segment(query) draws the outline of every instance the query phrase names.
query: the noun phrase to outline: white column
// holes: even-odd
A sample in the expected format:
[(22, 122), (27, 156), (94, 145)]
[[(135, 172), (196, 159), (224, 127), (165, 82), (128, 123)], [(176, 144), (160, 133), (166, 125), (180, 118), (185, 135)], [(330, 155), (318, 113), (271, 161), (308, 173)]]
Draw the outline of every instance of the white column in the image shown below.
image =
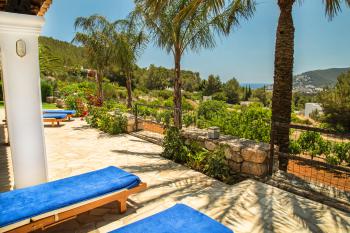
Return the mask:
[[(4, 90), (7, 112), (7, 118), (9, 130), (11, 153), (13, 163), (15, 186), (17, 188), (22, 188), (42, 183), (47, 181), (47, 167), (45, 145), (42, 118), (39, 59), (38, 48), (38, 37), (44, 22), (43, 17), (3, 12), (0, 12), (0, 38), (1, 62), (3, 70), (3, 80)], [(16, 51), (16, 42), (19, 40), (24, 40), (26, 49), (26, 56), (20, 57)]]

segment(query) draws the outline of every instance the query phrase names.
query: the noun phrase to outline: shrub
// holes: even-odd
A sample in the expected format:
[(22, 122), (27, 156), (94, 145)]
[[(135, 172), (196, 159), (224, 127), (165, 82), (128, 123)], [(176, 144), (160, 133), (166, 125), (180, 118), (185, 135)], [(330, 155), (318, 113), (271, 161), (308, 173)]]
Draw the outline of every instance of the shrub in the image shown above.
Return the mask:
[(84, 115), (85, 107), (86, 106), (88, 101), (87, 100), (82, 94), (72, 94), (74, 95), (69, 95), (64, 98), (64, 101), (67, 109), (72, 109), (77, 111), (77, 115), (80, 116)]
[(220, 101), (213, 100), (209, 100), (201, 103), (198, 109), (198, 118), (202, 118), (205, 120), (211, 120), (219, 115), (222, 115), (226, 113), (226, 105), (224, 102)]
[(196, 115), (193, 113), (186, 113), (184, 114), (183, 115), (183, 123), (184, 123), (186, 127), (188, 127), (196, 123)]
[(331, 145), (330, 142), (325, 141), (318, 132), (306, 131), (301, 134), (298, 140), (298, 142), (301, 148), (304, 152), (308, 152), (311, 156), (312, 158), (316, 155), (326, 154), (326, 155), (330, 153), (331, 149)]
[(118, 84), (117, 84), (106, 82), (107, 83), (103, 83), (103, 87), (104, 99), (106, 100), (117, 99), (118, 97)]
[(296, 155), (301, 153), (302, 151), (302, 149), (300, 145), (297, 141), (293, 140), (291, 140), (289, 146), (289, 152), (292, 154)]
[(338, 165), (342, 162), (341, 161), (335, 154), (328, 154), (330, 155), (326, 155), (326, 162), (333, 165)]
[(175, 127), (171, 127), (166, 130), (166, 133), (163, 144), (164, 150), (162, 154), (163, 157), (167, 158), (176, 162), (182, 163), (186, 163), (188, 159), (187, 155), (189, 151), (184, 142), (184, 140), (182, 137), (179, 129)]
[(97, 128), (104, 132), (114, 135), (115, 134), (120, 134), (126, 132), (127, 126), (127, 118), (120, 113), (116, 112), (113, 114), (109, 112), (107, 108), (101, 107), (91, 107), (89, 111), (89, 114), (86, 119), (88, 123), (91, 127)]
[(46, 102), (46, 98), (53, 95), (53, 87), (48, 81), (42, 80), (41, 81), (41, 94), (42, 102)]
[(225, 162), (225, 155), (224, 148), (225, 147), (221, 146), (218, 148), (213, 152), (206, 152), (208, 153), (207, 157), (207, 161), (204, 168), (204, 171), (207, 175), (223, 181), (227, 180), (229, 176), (229, 168)]
[(173, 92), (170, 90), (155, 90), (151, 92), (151, 96), (158, 97), (159, 97), (165, 100), (171, 98), (173, 96)]
[(181, 135), (180, 130), (174, 127), (170, 127), (172, 128), (167, 129), (163, 144), (164, 150), (162, 154), (163, 157), (170, 159), (181, 164), (185, 164), (191, 168), (202, 172), (210, 176), (220, 180), (224, 181), (228, 180), (229, 176), (229, 169), (225, 161), (225, 156), (224, 147), (220, 147), (212, 152), (205, 149), (201, 147), (198, 143), (194, 142), (189, 142), (186, 144), (184, 139)]
[(226, 102), (228, 99), (225, 93), (226, 92), (218, 92), (212, 95), (212, 99), (218, 101), (222, 101)]

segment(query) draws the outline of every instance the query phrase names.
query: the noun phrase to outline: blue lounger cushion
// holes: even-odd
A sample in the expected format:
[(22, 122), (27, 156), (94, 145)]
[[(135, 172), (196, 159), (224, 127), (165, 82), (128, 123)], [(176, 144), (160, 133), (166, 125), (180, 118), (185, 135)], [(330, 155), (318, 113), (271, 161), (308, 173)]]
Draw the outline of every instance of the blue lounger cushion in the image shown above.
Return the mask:
[(166, 210), (136, 222), (113, 231), (110, 233), (177, 233), (234, 233), (230, 229), (218, 222), (200, 212), (189, 207), (183, 204), (176, 204), (176, 205)]
[(76, 114), (76, 111), (74, 110), (62, 110), (59, 109), (55, 110), (43, 110), (44, 115), (45, 113), (54, 114), (61, 114), (59, 113), (63, 114), (74, 115)]
[(103, 169), (75, 176), (27, 188), (19, 189), (3, 193), (0, 193), (0, 227), (2, 227), (55, 210), (95, 198), (124, 189), (130, 189), (140, 184), (140, 179), (136, 176), (116, 167), (111, 166)]
[(46, 119), (48, 118), (53, 119), (65, 119), (67, 116), (67, 114), (59, 113), (61, 114), (55, 114), (51, 113), (49, 114), (45, 113), (44, 115), (43, 113), (43, 118)]

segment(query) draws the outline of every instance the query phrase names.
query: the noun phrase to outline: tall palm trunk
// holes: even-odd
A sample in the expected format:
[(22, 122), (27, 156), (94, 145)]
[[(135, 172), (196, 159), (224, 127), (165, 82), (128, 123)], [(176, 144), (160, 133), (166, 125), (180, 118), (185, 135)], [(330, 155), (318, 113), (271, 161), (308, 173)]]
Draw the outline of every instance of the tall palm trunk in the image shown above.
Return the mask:
[(126, 84), (128, 97), (127, 102), (127, 106), (128, 108), (132, 108), (132, 92), (131, 77), (131, 73), (129, 72), (128, 71), (127, 76)]
[(175, 49), (175, 70), (174, 89), (174, 100), (173, 98), (174, 104), (174, 126), (180, 129), (182, 128), (182, 103), (181, 88), (182, 84), (181, 77), (181, 54), (180, 49)]
[(97, 89), (98, 103), (99, 101), (98, 105), (102, 105), (104, 100), (103, 91), (103, 86), (102, 84), (103, 80), (103, 72), (97, 72)]
[[(295, 31), (293, 23), (292, 11), (295, 0), (278, 0), (278, 4), (280, 9), (280, 13), (276, 35), (275, 56), (275, 63), (274, 80), (272, 104), (272, 121), (287, 124), (291, 123), (291, 113), (292, 91), (293, 64), (294, 60), (294, 31)], [(289, 141), (289, 127), (274, 126), (272, 130), (275, 132), (275, 142), (279, 147), (281, 153), (288, 153)], [(288, 159), (284, 156), (279, 156), (279, 169), (286, 171), (288, 164)]]

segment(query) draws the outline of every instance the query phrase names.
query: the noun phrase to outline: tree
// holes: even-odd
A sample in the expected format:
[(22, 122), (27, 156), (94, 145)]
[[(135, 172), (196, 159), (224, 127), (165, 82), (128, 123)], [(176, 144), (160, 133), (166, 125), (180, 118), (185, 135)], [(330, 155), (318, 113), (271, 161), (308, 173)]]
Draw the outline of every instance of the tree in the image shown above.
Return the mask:
[(136, 0), (136, 6), (135, 10), (142, 19), (145, 25), (148, 29), (157, 46), (165, 49), (168, 53), (172, 53), (174, 60), (175, 73), (174, 78), (174, 122), (176, 127), (181, 128), (182, 124), (181, 87), (182, 89), (181, 70), (181, 62), (183, 54), (187, 51), (198, 51), (202, 48), (211, 48), (215, 46), (215, 33), (223, 34), (227, 35), (232, 25), (237, 25), (240, 18), (247, 18), (251, 15), (253, 8), (244, 4), (248, 1), (235, 0), (230, 3), (224, 10), (214, 12), (208, 9), (204, 1), (200, 1), (195, 7), (191, 7), (194, 1), (190, 0), (172, 0), (162, 1)]
[(79, 30), (72, 41), (83, 45), (88, 55), (89, 62), (97, 72), (97, 95), (100, 103), (102, 104), (103, 100), (103, 93), (102, 82), (108, 68), (116, 62), (115, 52), (116, 38), (115, 23), (110, 22), (102, 16), (97, 15), (93, 15), (89, 17), (78, 17), (75, 21), (75, 30)]
[(240, 86), (238, 82), (235, 78), (232, 78), (223, 85), (223, 89), (225, 94), (227, 98), (227, 102), (231, 104), (238, 104), (239, 102), (239, 98)]
[(119, 20), (115, 22), (117, 32), (115, 35), (115, 43), (116, 52), (115, 52), (117, 63), (126, 76), (126, 84), (128, 96), (127, 101), (127, 107), (130, 108), (132, 107), (132, 81), (133, 71), (136, 66), (136, 62), (137, 58), (140, 54), (144, 47), (144, 46), (148, 39), (145, 34), (143, 30), (138, 28), (134, 21), (131, 19), (126, 19), (122, 20)]
[(220, 92), (222, 88), (222, 84), (219, 76), (209, 75), (208, 79), (205, 83), (204, 89), (203, 91), (203, 95), (208, 96), (213, 95), (215, 93)]
[(265, 107), (269, 105), (271, 101), (271, 97), (267, 91), (266, 92), (266, 88), (264, 85), (264, 87), (256, 89), (257, 90), (254, 90), (252, 94), (253, 98), (257, 98)]
[(59, 58), (53, 55), (50, 48), (46, 46), (40, 45), (39, 48), (39, 56), (40, 70), (41, 76), (47, 76), (51, 75), (53, 76), (63, 72), (63, 67), (62, 60)]
[[(277, 0), (280, 12), (276, 34), (274, 73), (274, 80), (272, 104), (272, 122), (278, 122), (283, 124), (281, 125), (288, 125), (291, 121), (292, 87), (294, 55), (294, 26), (292, 12), (294, 4), (296, 0)], [(279, 147), (280, 152), (284, 153), (288, 153), (289, 147), (289, 127), (272, 124), (274, 127), (272, 129), (275, 134), (276, 141), (275, 142)], [(325, 12), (331, 20), (341, 9), (342, 0), (329, 0), (323, 1), (325, 4)], [(279, 161), (279, 168), (285, 171), (287, 170), (288, 160), (285, 156), (280, 156)], [(350, 5), (350, 0), (343, 0), (349, 7)]]
[(346, 132), (350, 132), (350, 72), (340, 75), (337, 82), (336, 86), (327, 90), (323, 91), (320, 95), (320, 101), (322, 105), (325, 117), (325, 121), (335, 128)]
[(146, 88), (152, 90), (156, 89), (158, 90), (162, 90), (168, 87), (170, 84), (169, 80), (172, 73), (171, 71), (163, 67), (155, 67), (154, 65), (150, 65), (148, 69), (148, 71), (144, 81), (144, 84)]

